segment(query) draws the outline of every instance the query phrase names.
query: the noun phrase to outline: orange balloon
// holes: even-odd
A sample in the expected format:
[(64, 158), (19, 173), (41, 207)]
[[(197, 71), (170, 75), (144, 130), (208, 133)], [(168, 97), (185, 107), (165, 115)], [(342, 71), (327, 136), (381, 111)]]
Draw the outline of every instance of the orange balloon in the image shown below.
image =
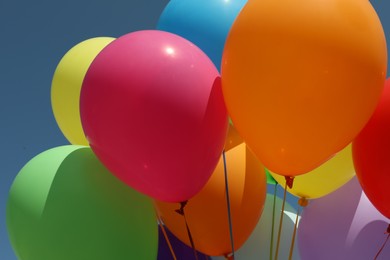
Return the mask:
[(306, 173), (314, 169), (350, 143), (368, 121), (378, 103), (384, 84), (387, 66), (387, 53), (385, 36), (379, 19), (369, 1), (345, 0), (308, 1), (304, 0), (249, 0), (235, 21), (226, 42), (222, 63), (222, 79), (225, 101), (231, 118), (237, 130), (251, 149), (268, 169), (286, 176), (293, 176)]
[[(326, 162), (313, 170), (303, 175), (295, 176), (292, 187), (287, 189), (288, 192), (300, 198), (313, 199), (319, 198), (329, 194), (335, 191), (344, 185), (355, 176), (355, 171), (352, 156), (352, 144), (349, 145)], [(285, 186), (285, 177), (270, 171), (271, 176), (283, 187)]]
[(239, 134), (235, 128), (232, 123), (229, 123), (229, 126), (224, 148), (225, 152), (226, 152), (235, 147), (243, 143), (244, 142), (242, 138)]
[[(266, 194), (266, 178), (264, 168), (249, 150), (244, 143), (230, 150), (226, 154), (228, 177), (234, 244), (236, 250), (241, 247), (248, 238), (256, 226), (262, 212), (264, 206)], [(197, 250), (211, 256), (215, 256), (228, 254), (232, 251), (231, 248), (229, 227), (227, 206), (225, 192), (224, 169), (222, 158), (209, 181), (201, 192), (191, 199), (188, 202), (184, 209), (185, 214), (194, 243)], [(163, 221), (169, 230), (182, 241), (190, 246), (190, 242), (188, 236), (184, 219), (181, 215), (175, 212), (181, 206), (177, 203), (156, 202), (156, 206)]]

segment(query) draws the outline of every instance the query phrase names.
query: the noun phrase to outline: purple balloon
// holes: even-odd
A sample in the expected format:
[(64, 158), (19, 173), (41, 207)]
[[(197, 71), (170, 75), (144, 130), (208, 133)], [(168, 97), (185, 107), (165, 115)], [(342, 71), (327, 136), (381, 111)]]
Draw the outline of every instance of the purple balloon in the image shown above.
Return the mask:
[[(193, 249), (182, 242), (177, 238), (166, 228), (165, 228), (168, 238), (177, 259), (178, 260), (183, 260), (181, 259), (190, 260), (196, 260)], [(168, 245), (160, 226), (159, 227), (159, 239), (158, 256), (157, 260), (172, 260), (174, 259)], [(210, 257), (200, 252), (197, 252), (198, 260), (211, 260)]]
[[(304, 210), (299, 225), (297, 236), (299, 249), (302, 260), (310, 259), (323, 260), (350, 260), (348, 259), (359, 260), (373, 259), (384, 242), (387, 236), (385, 233), (390, 221), (375, 209), (362, 190), (356, 177), (333, 193), (319, 199), (311, 200), (309, 204)], [(390, 242), (382, 251), (378, 259), (390, 259)]]

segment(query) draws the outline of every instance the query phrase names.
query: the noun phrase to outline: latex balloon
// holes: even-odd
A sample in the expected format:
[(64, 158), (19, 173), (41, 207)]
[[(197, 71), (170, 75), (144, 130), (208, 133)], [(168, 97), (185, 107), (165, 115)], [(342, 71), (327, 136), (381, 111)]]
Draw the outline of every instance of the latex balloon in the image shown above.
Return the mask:
[(353, 143), (353, 159), (356, 170), (356, 173), (364, 191), (370, 200), (379, 211), (387, 217), (390, 218), (390, 190), (388, 186), (390, 182), (390, 96), (390, 79), (387, 79), (385, 87), (380, 101), (373, 115), (368, 123), (358, 136)]
[(19, 260), (52, 260), (119, 259), (156, 259), (157, 255), (158, 236), (154, 210), (152, 202), (149, 198), (131, 189), (112, 176), (93, 154), (90, 148), (77, 146), (62, 146), (43, 152), (26, 164), (16, 177), (11, 187), (7, 204), (6, 216), (9, 239)]
[(92, 149), (101, 161), (120, 179), (135, 189), (156, 199), (172, 202), (179, 202), (191, 198), (203, 188), (217, 164), (223, 149), (228, 125), (227, 114), (223, 99), (218, 71), (208, 57), (197, 47), (182, 37), (166, 32), (149, 30), (130, 33), (119, 38), (106, 47), (95, 59), (87, 72), (82, 89), (80, 103), (82, 125)]
[(240, 135), (239, 135), (237, 131), (233, 125), (229, 123), (229, 126), (227, 136), (225, 141), (225, 145), (224, 150), (227, 151), (243, 143), (244, 142)]
[[(182, 242), (177, 238), (165, 227), (165, 230), (168, 240), (171, 245), (176, 258), (177, 259), (194, 260), (198, 259), (205, 260), (211, 260), (210, 257), (199, 252), (196, 252), (197, 256), (196, 257), (193, 249)], [(161, 228), (159, 228), (159, 239), (158, 256), (157, 260), (174, 260), (173, 256), (169, 248), (167, 240), (164, 235)]]
[[(240, 248), (250, 235), (254, 229), (259, 219), (264, 206), (266, 191), (266, 185), (264, 168), (250, 152), (243, 143), (226, 153), (227, 166), (233, 235), (235, 249)], [(222, 160), (221, 159), (214, 173), (202, 191), (192, 198), (184, 208), (185, 214), (194, 243), (197, 250), (208, 255), (215, 256), (228, 254), (232, 251), (231, 247), (227, 206), (225, 192), (224, 169)], [(183, 216), (174, 211), (181, 207), (176, 203), (166, 203), (157, 201), (157, 207), (164, 222), (171, 232), (182, 241), (188, 245), (191, 246)]]
[[(273, 184), (275, 185), (279, 183), (273, 178), (273, 177), (269, 170), (265, 169), (267, 181), (267, 184)], [(284, 181), (282, 183), (286, 180), (284, 178), (280, 181)]]
[(226, 41), (222, 64), (222, 81), (224, 96), (229, 114), (237, 130), (251, 149), (267, 169), (285, 176), (295, 176), (309, 172), (323, 163), (350, 143), (367, 123), (379, 100), (386, 74), (387, 60), (386, 40), (380, 21), (369, 1), (341, 0), (318, 1), (290, 0), (263, 0), (261, 1), (249, 1), (241, 11), (233, 25)]
[(167, 31), (181, 36), (192, 42), (203, 50), (214, 63), (219, 70), (221, 64), (221, 60), (226, 38), (235, 19), (247, 1), (248, 0), (188, 0), (184, 1), (180, 0), (170, 0), (162, 13), (158, 22), (157, 29)]
[(88, 145), (88, 142), (85, 137), (82, 127), (80, 118), (79, 105), (80, 93), (83, 80), (88, 69), (93, 60), (102, 49), (116, 38), (104, 37), (98, 37), (86, 40), (78, 44), (69, 50), (63, 57), (57, 66), (57, 67), (53, 76), (51, 90), (51, 99), (52, 109), (57, 123), (62, 132), (71, 144)]
[[(282, 205), (282, 199), (276, 196), (275, 205), (274, 230), (273, 252), (271, 258), (270, 256), (272, 225), (274, 200), (274, 196), (268, 193), (267, 195), (264, 209), (260, 219), (251, 235), (241, 248), (235, 253), (235, 260), (248, 260), (271, 259), (275, 256), (276, 245), (277, 241), (277, 235)], [(285, 202), (285, 206), (282, 230), (282, 234), (280, 242), (279, 253), (278, 252), (279, 259), (288, 259), (290, 249), (291, 241), (293, 234), (297, 211), (287, 202)], [(299, 260), (299, 253), (297, 244), (295, 244), (292, 260)], [(223, 260), (223, 257), (213, 257), (213, 260)]]
[[(352, 145), (350, 144), (345, 148), (319, 167), (303, 175), (296, 176), (294, 179), (293, 187), (286, 190), (297, 197), (301, 197), (309, 199), (313, 199), (321, 197), (333, 192), (342, 186), (355, 176), (355, 171), (352, 158)], [(271, 173), (275, 180), (284, 187), (285, 183), (285, 177), (274, 173)]]
[[(318, 199), (312, 200), (304, 210), (300, 221), (297, 235), (297, 239), (300, 255), (302, 260), (310, 260), (314, 259), (323, 260), (330, 260), (328, 259), (341, 260), (349, 259), (360, 260), (373, 259), (381, 247), (387, 236), (385, 233), (388, 226), (388, 220), (376, 210), (362, 191), (357, 179), (353, 178), (351, 181), (333, 193)], [(380, 255), (379, 259), (390, 259), (390, 247), (385, 247)]]

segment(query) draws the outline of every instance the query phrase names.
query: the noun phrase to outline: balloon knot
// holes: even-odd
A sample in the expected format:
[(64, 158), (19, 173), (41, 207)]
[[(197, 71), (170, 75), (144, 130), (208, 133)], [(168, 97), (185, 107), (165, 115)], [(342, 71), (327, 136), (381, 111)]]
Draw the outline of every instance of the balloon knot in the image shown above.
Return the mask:
[(285, 176), (286, 184), (290, 189), (292, 189), (294, 180), (294, 177), (289, 176)]
[(309, 202), (306, 198), (302, 197), (298, 200), (298, 204), (302, 207), (306, 207), (307, 206)]
[(234, 256), (233, 253), (228, 253), (230, 254), (225, 254), (224, 256), (226, 260), (234, 260)]
[(177, 213), (183, 216), (184, 216), (184, 209), (188, 202), (189, 201), (182, 201), (184, 202), (180, 202), (180, 208), (174, 211)]

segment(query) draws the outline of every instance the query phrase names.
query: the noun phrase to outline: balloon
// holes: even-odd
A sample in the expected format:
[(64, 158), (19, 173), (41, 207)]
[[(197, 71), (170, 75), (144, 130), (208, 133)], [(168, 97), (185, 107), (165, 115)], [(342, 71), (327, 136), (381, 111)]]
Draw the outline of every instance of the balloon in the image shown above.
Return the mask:
[[(243, 143), (244, 142), (243, 140), (235, 128), (231, 121), (229, 121), (229, 125), (228, 132), (225, 143), (225, 149), (224, 147), (225, 152), (226, 152), (235, 147)], [(267, 169), (264, 169), (266, 174), (266, 183), (269, 184), (277, 184), (276, 180), (275, 180)]]
[[(272, 226), (274, 196), (270, 194), (267, 194), (264, 210), (258, 223), (257, 224), (255, 229), (249, 238), (239, 250), (235, 254), (235, 260), (249, 260), (270, 259), (270, 253)], [(288, 259), (295, 221), (297, 212), (288, 202), (285, 202), (285, 206), (282, 230), (282, 234), (280, 242), (279, 255), (278, 253), (279, 259)], [(275, 255), (280, 216), (282, 205), (282, 199), (276, 196), (274, 227), (273, 258)], [(296, 242), (293, 253), (293, 260), (297, 260), (300, 259)], [(213, 257), (214, 260), (223, 260), (223, 257)]]
[[(279, 183), (274, 179), (269, 170), (265, 169), (267, 181), (267, 184), (271, 184), (275, 185)], [(282, 179), (283, 182), (282, 183), (286, 180)]]
[(390, 190), (388, 186), (390, 182), (390, 79), (387, 79), (385, 87), (380, 101), (373, 115), (368, 123), (358, 136), (353, 142), (353, 159), (357, 176), (365, 192), (370, 200), (379, 211), (388, 218), (390, 218)]
[(232, 27), (226, 42), (221, 68), (223, 94), (229, 114), (238, 132), (265, 167), (273, 172), (286, 176), (296, 176), (313, 170), (349, 144), (369, 120), (379, 100), (386, 74), (387, 60), (386, 40), (381, 24), (369, 1), (343, 0), (315, 1), (291, 0), (248, 1), (238, 16)]
[[(169, 230), (165, 228), (166, 233), (175, 255), (177, 259), (194, 260), (196, 259), (194, 252), (192, 248), (186, 245), (173, 235)], [(157, 260), (167, 260), (174, 259), (170, 250), (167, 242), (165, 236), (164, 236), (161, 228), (159, 228), (159, 239), (158, 256)], [(199, 252), (197, 252), (198, 259), (205, 260), (211, 260), (211, 258), (210, 257)]]
[(229, 126), (227, 136), (225, 141), (225, 145), (224, 149), (225, 151), (226, 152), (235, 147), (243, 143), (244, 142), (240, 135), (239, 135), (237, 131), (233, 125), (229, 123)]
[[(312, 200), (307, 207), (305, 207), (300, 221), (297, 236), (298, 246), (302, 260), (310, 260), (314, 259), (319, 260), (344, 260), (349, 259), (360, 260), (373, 259), (379, 250), (386, 238), (385, 232), (388, 225), (388, 220), (379, 213), (369, 201), (362, 191), (357, 179), (353, 178), (351, 181), (333, 193), (318, 199)], [(390, 259), (390, 247), (385, 247), (378, 259)]]
[(167, 32), (149, 30), (130, 33), (119, 38), (106, 47), (94, 60), (87, 73), (82, 88), (80, 102), (81, 121), (91, 147), (100, 160), (120, 179), (137, 190), (154, 198), (165, 201), (176, 202), (187, 200), (199, 192), (206, 183), (217, 164), (223, 149), (228, 125), (227, 114), (223, 99), (218, 71), (206, 55), (197, 47), (183, 38)]
[(82, 127), (80, 118), (79, 105), (80, 93), (83, 80), (88, 69), (93, 60), (102, 49), (116, 38), (104, 37), (98, 37), (86, 40), (78, 44), (69, 50), (63, 57), (59, 63), (53, 76), (51, 90), (51, 102), (54, 115), (58, 125), (65, 137), (73, 144), (88, 145), (88, 142), (85, 137)]
[(184, 1), (180, 0), (170, 0), (162, 13), (158, 22), (157, 29), (167, 31), (181, 36), (192, 42), (204, 51), (213, 62), (218, 69), (220, 68), (225, 41), (232, 25), (235, 19), (247, 1), (248, 0), (188, 0)]
[[(317, 168), (303, 175), (296, 176), (294, 180), (293, 187), (286, 190), (290, 193), (298, 197), (309, 199), (313, 199), (321, 197), (333, 192), (342, 186), (355, 176), (355, 172), (352, 157), (352, 145), (349, 145), (332, 158)], [(277, 182), (284, 186), (285, 181), (285, 177), (274, 173), (270, 174), (275, 178)]]
[(153, 205), (150, 199), (126, 186), (109, 173), (93, 154), (90, 148), (78, 146), (62, 146), (43, 152), (26, 164), (16, 177), (10, 191), (7, 204), (6, 217), (9, 238), (18, 258), (22, 260), (47, 260), (124, 259), (156, 259), (157, 255), (158, 235)]
[[(244, 143), (228, 151), (226, 155), (229, 189), (234, 245), (236, 250), (242, 246), (254, 229), (260, 217), (264, 205), (266, 193), (266, 185), (264, 168), (250, 152)], [(190, 200), (184, 209), (185, 214), (194, 243), (197, 250), (208, 255), (215, 256), (228, 254), (232, 251), (231, 248), (227, 206), (225, 192), (224, 169), (222, 160), (221, 159), (215, 171), (203, 190)], [(188, 237), (184, 217), (174, 211), (181, 207), (177, 204), (157, 201), (157, 207), (164, 223), (175, 236), (188, 245), (191, 245)]]

